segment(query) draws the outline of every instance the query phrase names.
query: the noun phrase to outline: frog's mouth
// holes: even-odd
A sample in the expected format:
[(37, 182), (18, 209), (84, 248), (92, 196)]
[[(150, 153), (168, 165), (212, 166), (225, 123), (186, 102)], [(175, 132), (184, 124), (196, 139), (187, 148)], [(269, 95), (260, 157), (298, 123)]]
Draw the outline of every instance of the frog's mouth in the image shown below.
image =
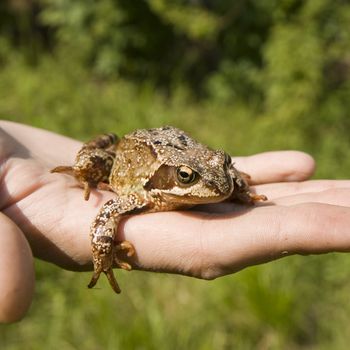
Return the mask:
[(226, 195), (220, 194), (221, 193), (214, 194), (216, 195), (212, 194), (210, 196), (202, 195), (203, 196), (196, 195), (190, 194), (192, 193), (180, 194), (171, 192), (163, 191), (161, 195), (162, 199), (165, 201), (173, 203), (178, 203), (190, 205), (208, 204), (217, 203), (224, 201), (228, 198), (229, 198), (230, 194)]

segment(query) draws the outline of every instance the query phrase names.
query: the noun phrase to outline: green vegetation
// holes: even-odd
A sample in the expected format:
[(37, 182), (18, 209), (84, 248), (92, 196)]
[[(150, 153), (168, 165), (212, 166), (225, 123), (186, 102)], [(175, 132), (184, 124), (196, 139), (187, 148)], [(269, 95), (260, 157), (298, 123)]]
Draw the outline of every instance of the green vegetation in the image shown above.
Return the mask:
[[(350, 4), (345, 1), (317, 0), (182, 1), (158, 0), (139, 1), (113, 0), (8, 0), (0, 2), (0, 118), (21, 122), (62, 133), (83, 140), (99, 132), (114, 131), (121, 134), (136, 128), (170, 124), (180, 127), (207, 144), (225, 149), (233, 154), (243, 155), (274, 149), (298, 149), (310, 152), (318, 162), (316, 177), (348, 178), (350, 169)], [(183, 277), (137, 272), (118, 274), (124, 292), (116, 298), (103, 280), (98, 290), (84, 288), (91, 274), (62, 271), (56, 267), (37, 261), (37, 292), (31, 311), (20, 324), (0, 327), (0, 345), (5, 350), (32, 349), (318, 349), (347, 349), (350, 341), (349, 322), (350, 257), (344, 254), (331, 254), (314, 257), (291, 257), (269, 264), (247, 269), (235, 275), (208, 282)]]

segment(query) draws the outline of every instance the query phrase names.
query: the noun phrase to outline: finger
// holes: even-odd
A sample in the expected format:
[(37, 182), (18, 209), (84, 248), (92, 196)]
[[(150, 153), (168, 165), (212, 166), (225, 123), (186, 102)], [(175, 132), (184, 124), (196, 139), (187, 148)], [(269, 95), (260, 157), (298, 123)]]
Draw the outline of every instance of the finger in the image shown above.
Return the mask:
[(2, 247), (0, 257), (0, 322), (7, 323), (20, 320), (26, 313), (32, 301), (34, 290), (34, 274), (33, 259), (30, 248), (21, 231), (13, 222), (0, 212), (0, 246)]
[(331, 252), (345, 252), (350, 251), (350, 208), (334, 205), (319, 203), (309, 203), (307, 204), (300, 204), (287, 207), (279, 207), (276, 213), (273, 208), (268, 208), (274, 216), (273, 222), (274, 224), (270, 226), (266, 236), (266, 243), (271, 247), (270, 252), (278, 257), (287, 253), (294, 253), (307, 254)]
[(274, 152), (268, 152), (246, 157), (233, 157), (232, 159), (238, 170), (245, 172), (251, 176), (253, 184), (257, 184), (277, 182), (288, 181), (302, 181), (308, 179), (314, 173), (315, 167), (315, 163), (312, 157), (305, 153), (297, 151), (278, 151)]
[(320, 203), (336, 205), (342, 206), (350, 208), (350, 187), (348, 188), (335, 188), (317, 192), (303, 193), (291, 196), (282, 197), (274, 200), (273, 199), (273, 203), (279, 205), (294, 205), (304, 203)]
[(202, 213), (188, 213), (180, 212), (158, 213), (132, 217), (124, 222), (120, 227), (122, 239), (126, 239), (133, 244), (138, 255), (131, 260), (132, 265), (140, 269), (173, 272), (209, 279), (237, 271), (251, 265), (262, 263), (293, 254), (309, 254), (336, 251), (341, 252), (350, 251), (350, 209), (345, 207), (314, 203), (291, 206), (280, 206), (260, 207), (253, 210), (248, 209), (229, 215), (206, 215)]
[(261, 193), (267, 196), (269, 200), (273, 199), (305, 193), (315, 193), (327, 190), (335, 189), (340, 188), (350, 188), (350, 180), (308, 180), (310, 181), (298, 182), (281, 183), (267, 184), (263, 184), (256, 187), (255, 190), (257, 193)]
[[(329, 252), (345, 252), (350, 251), (350, 208), (318, 203), (310, 203), (284, 207), (266, 207), (256, 209), (223, 221), (221, 234), (217, 235), (206, 233), (207, 240), (206, 251), (212, 252), (204, 255), (210, 256), (216, 269), (215, 274), (224, 274), (237, 271), (248, 266), (269, 261), (293, 254), (317, 254)], [(209, 226), (214, 230), (214, 220)], [(221, 226), (216, 222), (216, 230)], [(214, 257), (214, 249), (217, 255)]]
[[(76, 154), (81, 146), (81, 143), (77, 141), (67, 137), (53, 133), (49, 131), (25, 125), (7, 121), (0, 121), (0, 126), (3, 130), (0, 130), (1, 139), (4, 139), (7, 145), (11, 142), (11, 145), (14, 152), (18, 151), (26, 156), (29, 151), (35, 158), (43, 160), (45, 163), (54, 165), (61, 164), (69, 164), (73, 163)], [(23, 146), (24, 145), (28, 148), (23, 150)], [(64, 150), (64, 152), (60, 152), (57, 150)]]

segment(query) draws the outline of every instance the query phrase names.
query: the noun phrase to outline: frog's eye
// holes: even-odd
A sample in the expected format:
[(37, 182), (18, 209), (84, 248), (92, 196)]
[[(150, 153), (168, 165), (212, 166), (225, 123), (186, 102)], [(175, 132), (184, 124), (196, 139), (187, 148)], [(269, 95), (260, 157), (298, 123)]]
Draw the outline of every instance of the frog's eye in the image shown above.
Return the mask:
[(180, 183), (184, 184), (188, 184), (192, 183), (196, 180), (197, 176), (197, 173), (190, 168), (186, 166), (182, 165), (184, 166), (180, 166), (177, 170), (177, 177)]

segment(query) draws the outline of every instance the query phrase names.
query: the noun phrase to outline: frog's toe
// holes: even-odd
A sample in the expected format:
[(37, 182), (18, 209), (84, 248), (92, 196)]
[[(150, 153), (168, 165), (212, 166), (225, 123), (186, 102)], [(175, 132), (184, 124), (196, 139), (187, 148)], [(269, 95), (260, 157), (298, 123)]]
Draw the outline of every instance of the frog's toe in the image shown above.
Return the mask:
[(63, 173), (67, 174), (72, 175), (74, 174), (74, 170), (72, 166), (58, 166), (50, 170), (51, 173)]
[[(121, 293), (121, 290), (115, 278), (112, 268), (108, 268), (107, 270), (103, 271), (106, 275), (110, 285), (114, 291), (118, 294)], [(91, 279), (90, 283), (88, 284), (88, 288), (93, 288), (96, 284), (99, 278), (102, 271), (102, 268), (98, 268), (100, 269), (95, 269), (95, 270)]]
[(125, 270), (130, 271), (132, 270), (132, 266), (128, 263), (124, 261), (122, 261), (116, 257), (115, 260), (115, 262), (117, 266), (118, 267)]
[(119, 243), (117, 243), (116, 248), (117, 251), (126, 251), (127, 256), (130, 257), (134, 255), (135, 255), (135, 249), (133, 245), (128, 241), (123, 241)]
[(102, 271), (102, 269), (100, 268), (94, 270), (93, 275), (90, 282), (89, 281), (88, 288), (93, 288), (96, 284), (99, 278)]
[(268, 198), (264, 195), (262, 195), (254, 194), (250, 193), (250, 197), (253, 202), (260, 201), (267, 201)]
[[(124, 241), (117, 243), (115, 247), (116, 247), (116, 252), (118, 255), (118, 252), (123, 251), (125, 251), (127, 256), (130, 257), (134, 255), (135, 253), (135, 249), (133, 245), (128, 241)], [(123, 269), (128, 271), (132, 270), (132, 266), (128, 263), (119, 259), (117, 255), (116, 254), (114, 258), (114, 259), (117, 266)]]
[(109, 283), (112, 288), (117, 294), (121, 293), (121, 290), (114, 275), (112, 268), (110, 268), (106, 271), (104, 271), (108, 279)]
[(91, 188), (88, 182), (83, 182), (84, 194), (84, 198), (86, 201), (89, 200), (91, 189)]

